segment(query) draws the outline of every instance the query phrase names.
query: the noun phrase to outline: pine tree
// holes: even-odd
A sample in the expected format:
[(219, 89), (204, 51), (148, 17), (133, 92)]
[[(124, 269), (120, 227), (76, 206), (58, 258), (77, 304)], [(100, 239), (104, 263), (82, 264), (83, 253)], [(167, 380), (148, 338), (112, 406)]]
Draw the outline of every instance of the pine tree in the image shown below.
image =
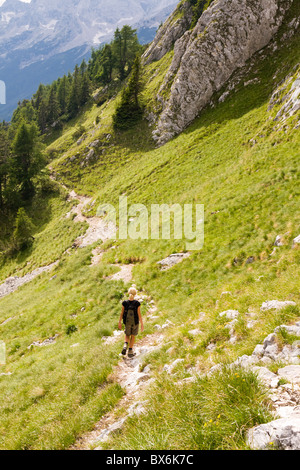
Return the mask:
[(4, 122), (0, 124), (0, 209), (3, 210), (4, 206), (4, 194), (6, 187), (8, 175), (9, 165), (9, 156), (10, 148), (8, 132), (8, 125)]
[(33, 105), (36, 110), (38, 110), (43, 99), (44, 99), (46, 92), (46, 87), (42, 84), (40, 84), (37, 91), (33, 96)]
[(47, 118), (48, 110), (47, 105), (46, 98), (43, 98), (41, 101), (37, 112), (38, 116), (38, 123), (41, 134), (45, 134), (47, 127)]
[(57, 91), (57, 97), (61, 112), (63, 115), (67, 112), (67, 108), (69, 92), (69, 84), (66, 76), (65, 74), (61, 80), (60, 80)]
[(72, 81), (70, 93), (68, 103), (68, 113), (70, 118), (72, 118), (76, 116), (80, 107), (80, 98), (81, 78), (79, 69), (80, 68), (76, 65), (72, 79)]
[(87, 70), (87, 65), (85, 60), (84, 58), (79, 68), (80, 73), (82, 77), (83, 77)]
[(34, 193), (33, 177), (36, 176), (44, 165), (44, 159), (42, 155), (38, 129), (37, 125), (33, 123), (29, 126), (25, 121), (21, 121), (17, 130), (12, 146), (12, 156), (10, 168), (10, 175), (19, 187), (21, 196), (25, 200), (29, 199)]
[(107, 44), (102, 50), (101, 57), (100, 55), (99, 61), (101, 65), (101, 71), (99, 76), (99, 80), (104, 86), (112, 81), (112, 77), (114, 65), (115, 62), (111, 45)]
[(119, 77), (121, 81), (130, 73), (134, 60), (136, 56), (140, 51), (140, 47), (137, 36), (136, 31), (126, 24), (121, 30), (117, 29), (115, 32), (114, 39), (112, 45), (115, 62), (119, 72)]
[(14, 112), (11, 121), (13, 127), (17, 127), (22, 120), (24, 120), (29, 123), (38, 121), (37, 120), (37, 115), (36, 110), (33, 105), (31, 101), (27, 100), (23, 100), (23, 101), (18, 103), (18, 106)]
[(90, 80), (87, 72), (85, 72), (82, 78), (81, 84), (80, 95), (80, 106), (84, 106), (88, 101), (90, 97)]
[(51, 87), (48, 100), (47, 107), (47, 121), (50, 125), (57, 121), (61, 113), (59, 104), (57, 96), (56, 86), (54, 83)]

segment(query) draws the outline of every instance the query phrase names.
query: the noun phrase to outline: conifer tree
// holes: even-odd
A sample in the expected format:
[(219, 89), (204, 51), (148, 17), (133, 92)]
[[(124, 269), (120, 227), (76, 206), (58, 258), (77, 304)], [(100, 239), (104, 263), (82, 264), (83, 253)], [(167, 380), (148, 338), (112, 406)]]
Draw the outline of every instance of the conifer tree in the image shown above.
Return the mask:
[(41, 134), (45, 134), (47, 127), (47, 113), (48, 115), (47, 109), (47, 105), (46, 98), (43, 98), (41, 101), (37, 112), (38, 116), (38, 123)]
[(38, 129), (37, 125), (33, 123), (29, 125), (25, 121), (21, 121), (17, 130), (12, 146), (12, 156), (10, 168), (11, 176), (19, 187), (21, 196), (25, 200), (29, 199), (34, 193), (33, 179), (39, 172), (44, 165), (44, 160), (42, 155)]
[(118, 27), (116, 31), (115, 30), (114, 40), (112, 43), (113, 52), (115, 59), (116, 65), (118, 69), (119, 73), (119, 77), (121, 81), (130, 73), (132, 65), (136, 56), (140, 49), (140, 47), (136, 33), (136, 31), (126, 24), (120, 31)]
[(143, 112), (141, 105), (139, 101), (139, 95), (141, 91), (142, 87), (140, 74), (141, 68), (141, 64), (140, 57), (137, 55), (133, 65), (132, 72), (127, 85), (124, 89), (121, 96), (121, 102), (117, 107), (113, 119), (114, 127), (117, 129), (127, 129), (131, 127), (136, 124), (141, 117)]
[(113, 54), (112, 48), (110, 44), (106, 44), (102, 50), (102, 53), (100, 57), (101, 71), (99, 76), (99, 80), (104, 86), (112, 81), (112, 77), (115, 60)]
[(37, 91), (33, 96), (33, 105), (36, 110), (38, 110), (43, 99), (44, 99), (46, 92), (45, 86), (42, 84), (40, 84)]
[(80, 106), (81, 106), (85, 105), (88, 101), (90, 97), (90, 80), (87, 72), (85, 72), (83, 76), (81, 81), (80, 96)]
[(69, 92), (69, 84), (66, 76), (65, 74), (61, 80), (60, 80), (57, 91), (57, 97), (60, 108), (62, 114), (65, 114), (67, 111), (68, 100)]
[(54, 83), (51, 87), (48, 100), (47, 107), (47, 121), (49, 124), (53, 124), (59, 118), (60, 114), (60, 109), (58, 100), (57, 95), (56, 86)]
[(79, 67), (76, 65), (72, 79), (70, 93), (68, 103), (68, 113), (70, 118), (75, 117), (78, 112), (80, 105), (80, 96), (81, 78), (80, 74)]
[(7, 180), (9, 167), (9, 156), (10, 148), (8, 132), (8, 125), (4, 122), (0, 124), (0, 209), (3, 210), (4, 206), (4, 194), (6, 187)]

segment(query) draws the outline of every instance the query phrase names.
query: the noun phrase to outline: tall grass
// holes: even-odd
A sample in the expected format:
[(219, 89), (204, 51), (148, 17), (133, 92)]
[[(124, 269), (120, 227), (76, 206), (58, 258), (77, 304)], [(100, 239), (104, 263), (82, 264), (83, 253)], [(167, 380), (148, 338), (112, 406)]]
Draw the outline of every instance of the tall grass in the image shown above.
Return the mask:
[(209, 378), (198, 379), (194, 384), (179, 386), (174, 381), (164, 377), (157, 378), (156, 386), (152, 388), (144, 414), (130, 418), (125, 425), (124, 430), (115, 434), (113, 441), (105, 444), (103, 448), (110, 448), (126, 450), (134, 449), (141, 450), (230, 450), (247, 448), (245, 436), (246, 431), (249, 427), (266, 422), (272, 418), (268, 408), (265, 391), (258, 381), (254, 373), (239, 369), (228, 369)]

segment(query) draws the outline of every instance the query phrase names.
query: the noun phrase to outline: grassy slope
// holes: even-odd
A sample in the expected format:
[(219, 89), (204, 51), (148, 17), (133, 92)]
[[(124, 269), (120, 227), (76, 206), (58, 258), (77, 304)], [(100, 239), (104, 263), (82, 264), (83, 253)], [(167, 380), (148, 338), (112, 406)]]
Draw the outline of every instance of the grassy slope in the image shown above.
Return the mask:
[[(259, 312), (261, 303), (267, 299), (294, 300), (299, 305), (299, 269), (300, 251), (291, 249), (292, 239), (299, 234), (299, 132), (290, 124), (281, 131), (274, 129), (276, 124), (269, 117), (275, 117), (276, 109), (267, 112), (269, 98), (275, 87), (299, 61), (298, 36), (286, 46), (245, 70), (246, 77), (225, 102), (205, 111), (186, 132), (159, 149), (154, 149), (146, 122), (124, 134), (113, 134), (110, 120), (116, 103), (112, 100), (101, 108), (91, 107), (75, 122), (86, 127), (86, 140), (79, 147), (74, 136), (74, 122), (48, 148), (61, 155), (51, 165), (64, 183), (78, 191), (93, 196), (97, 202), (117, 203), (120, 194), (126, 193), (130, 203), (201, 203), (205, 205), (205, 246), (171, 271), (159, 272), (156, 262), (173, 252), (185, 250), (185, 241), (117, 241), (115, 250), (104, 255), (101, 265), (90, 268), (91, 247), (70, 255), (64, 255), (54, 273), (45, 274), (0, 302), (1, 319), (14, 318), (0, 329), (1, 338), (7, 343), (8, 363), (4, 371), (14, 374), (0, 378), (1, 448), (65, 448), (118, 400), (122, 393), (116, 385), (107, 383), (107, 376), (117, 358), (118, 345), (107, 348), (101, 346), (100, 336), (108, 334), (116, 327), (120, 300), (124, 292), (124, 284), (107, 282), (103, 277), (113, 271), (109, 263), (140, 260), (133, 271), (136, 283), (157, 301), (162, 323), (167, 317), (177, 325), (169, 331), (168, 345), (149, 359), (155, 374), (160, 372), (159, 391), (149, 401), (150, 414), (134, 419), (135, 434), (127, 427), (111, 445), (115, 448), (176, 448), (181, 441), (184, 448), (243, 448), (244, 429), (268, 418), (263, 395), (253, 376), (228, 374), (220, 380), (198, 383), (179, 393), (177, 387), (161, 373), (163, 365), (171, 359), (167, 351), (172, 346), (172, 359), (185, 358), (175, 379), (189, 376), (189, 366), (204, 372), (211, 367), (211, 361), (226, 362), (248, 352), (279, 324), (299, 317), (299, 309), (290, 309), (279, 315)], [(55, 261), (78, 235), (62, 217), (70, 208), (59, 196), (52, 198), (49, 220), (42, 224), (33, 249), (23, 258), (2, 267), (1, 276), (10, 275), (16, 267), (26, 273), (33, 267)], [(146, 70), (145, 102), (158, 89), (171, 58), (171, 54)], [(237, 309), (242, 314), (237, 328), (238, 343), (228, 344), (228, 332), (218, 318), (218, 313), (229, 308)], [(98, 138), (103, 142), (100, 159), (91, 167), (80, 167), (87, 144)], [(195, 338), (189, 334), (191, 320), (197, 318), (200, 311), (206, 312), (206, 317), (199, 326), (203, 333)], [(46, 348), (28, 348), (33, 341), (47, 338), (60, 333), (56, 344)], [(286, 245), (272, 254), (275, 236), (284, 233)], [(250, 310), (258, 322), (252, 330), (245, 328)], [(230, 396), (222, 381), (236, 388), (238, 398)], [(79, 330), (69, 337), (66, 331), (69, 324), (75, 324)], [(218, 346), (213, 353), (208, 353), (205, 348), (212, 341)], [(242, 82), (258, 77), (260, 82), (245, 87)], [(245, 264), (248, 256), (255, 256), (255, 263)], [(233, 426), (231, 416), (233, 409), (238, 409)], [(211, 389), (219, 399), (209, 400)], [(76, 162), (64, 164), (77, 153)], [(55, 234), (65, 243), (55, 243)], [(152, 326), (148, 324), (145, 333), (152, 332)], [(231, 295), (221, 296), (222, 291), (230, 291)], [(100, 116), (100, 127), (93, 122)], [(257, 142), (254, 146), (249, 142), (253, 137)], [(182, 443), (182, 426), (185, 438)]]

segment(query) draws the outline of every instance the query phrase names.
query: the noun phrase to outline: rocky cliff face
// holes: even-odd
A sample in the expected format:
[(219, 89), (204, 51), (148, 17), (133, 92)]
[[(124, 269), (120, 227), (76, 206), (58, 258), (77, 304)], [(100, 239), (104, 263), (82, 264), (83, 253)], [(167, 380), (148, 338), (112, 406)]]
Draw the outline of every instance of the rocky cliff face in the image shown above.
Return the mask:
[(144, 63), (147, 64), (159, 60), (168, 52), (169, 52), (177, 40), (190, 28), (192, 19), (192, 9), (189, 0), (179, 4), (175, 10), (166, 21), (159, 29), (154, 40), (144, 54)]
[(159, 59), (174, 45), (174, 56), (172, 64), (157, 97), (162, 109), (153, 136), (159, 145), (163, 144), (186, 128), (209, 102), (214, 92), (219, 91), (238, 68), (244, 66), (247, 60), (269, 43), (281, 25), (286, 12), (292, 4), (292, 0), (215, 0), (199, 19), (193, 30), (189, 30), (191, 22), (191, 7), (188, 1), (182, 6), (183, 14), (179, 20), (175, 21), (170, 17), (144, 56), (146, 62)]

